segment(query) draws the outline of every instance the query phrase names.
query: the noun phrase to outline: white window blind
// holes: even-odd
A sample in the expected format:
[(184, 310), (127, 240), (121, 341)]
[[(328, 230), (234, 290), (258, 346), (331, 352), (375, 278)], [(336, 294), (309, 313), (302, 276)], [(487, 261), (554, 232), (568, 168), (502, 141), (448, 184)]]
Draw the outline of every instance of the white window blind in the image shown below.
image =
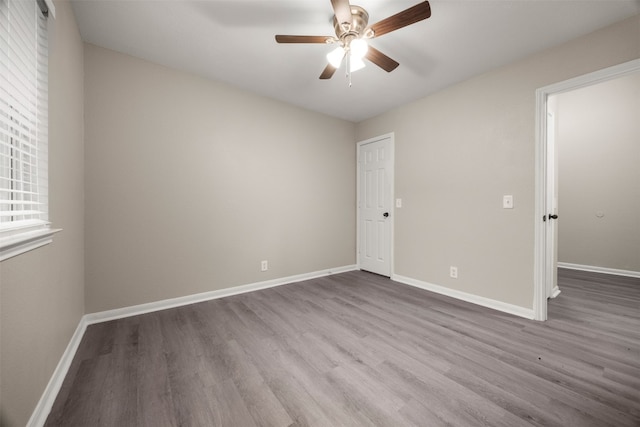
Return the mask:
[(34, 0), (0, 0), (0, 238), (6, 243), (8, 238), (14, 243), (18, 235), (48, 228), (48, 151), (47, 147), (48, 111), (48, 61), (46, 4)]

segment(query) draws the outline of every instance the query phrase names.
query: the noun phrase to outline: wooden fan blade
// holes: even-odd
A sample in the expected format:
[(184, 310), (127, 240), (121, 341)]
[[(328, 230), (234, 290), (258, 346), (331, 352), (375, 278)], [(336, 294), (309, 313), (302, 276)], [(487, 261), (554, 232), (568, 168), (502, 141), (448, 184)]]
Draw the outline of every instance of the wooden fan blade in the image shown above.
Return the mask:
[(321, 74), (319, 78), (322, 79), (330, 79), (333, 75), (337, 69), (338, 68), (336, 68), (330, 64), (328, 64), (325, 68)]
[(336, 19), (337, 19), (338, 23), (342, 24), (346, 23), (350, 26), (352, 24), (352, 20), (351, 7), (348, 0), (331, 0), (332, 5)]
[(277, 43), (319, 43), (323, 44), (328, 42), (326, 41), (334, 38), (330, 36), (317, 36), (295, 35), (276, 35), (275, 39)]
[(414, 6), (378, 22), (369, 27), (374, 31), (374, 37), (377, 37), (404, 27), (428, 18), (431, 16), (431, 9), (428, 1), (425, 1)]
[(392, 71), (399, 66), (399, 63), (389, 57), (371, 46), (369, 46), (365, 58), (377, 65), (381, 68), (388, 72)]

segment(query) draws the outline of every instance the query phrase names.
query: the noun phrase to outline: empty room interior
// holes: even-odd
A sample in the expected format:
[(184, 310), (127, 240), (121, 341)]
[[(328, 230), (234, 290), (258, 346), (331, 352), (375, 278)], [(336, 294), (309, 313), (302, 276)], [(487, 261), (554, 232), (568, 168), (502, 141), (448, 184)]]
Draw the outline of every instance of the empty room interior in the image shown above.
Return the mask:
[[(408, 0), (219, 1), (0, 0), (0, 50), (3, 74), (0, 109), (0, 426), (640, 426), (640, 1)], [(26, 117), (17, 94), (22, 86), (34, 89), (34, 142), (22, 142)], [(33, 70), (26, 65), (14, 44), (35, 49)], [(25, 200), (27, 175), (34, 176), (37, 202)], [(27, 168), (27, 144), (39, 153)]]

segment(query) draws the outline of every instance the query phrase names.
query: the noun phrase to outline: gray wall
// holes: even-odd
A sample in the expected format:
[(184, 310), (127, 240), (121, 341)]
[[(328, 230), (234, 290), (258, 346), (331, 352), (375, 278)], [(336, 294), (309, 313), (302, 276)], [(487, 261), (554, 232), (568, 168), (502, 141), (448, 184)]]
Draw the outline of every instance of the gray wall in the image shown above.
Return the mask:
[(55, 236), (52, 244), (18, 256), (0, 263), (0, 379), (0, 423), (4, 426), (25, 426), (84, 312), (84, 219), (83, 196), (84, 167), (83, 146), (83, 47), (69, 2), (55, 1), (57, 19), (50, 25), (49, 90), (49, 156), (50, 218), (54, 227), (64, 229)]
[[(403, 199), (403, 207), (395, 212), (395, 273), (407, 277), (527, 308), (533, 308), (534, 208), (535, 89), (640, 57), (640, 15), (620, 23), (472, 79), (358, 124), (356, 134), (358, 141), (390, 132), (396, 132), (395, 196)], [(502, 210), (502, 197), (506, 194), (514, 195), (515, 210)], [(459, 279), (453, 279), (448, 276), (450, 264), (459, 267)]]
[(558, 95), (556, 96), (559, 175), (559, 189), (558, 258), (560, 262), (640, 272), (640, 73)]
[[(355, 165), (354, 124), (288, 105), (92, 45), (85, 45), (86, 207), (86, 312), (100, 311), (348, 265), (355, 264)], [(260, 273), (260, 260), (269, 260), (269, 271)]]

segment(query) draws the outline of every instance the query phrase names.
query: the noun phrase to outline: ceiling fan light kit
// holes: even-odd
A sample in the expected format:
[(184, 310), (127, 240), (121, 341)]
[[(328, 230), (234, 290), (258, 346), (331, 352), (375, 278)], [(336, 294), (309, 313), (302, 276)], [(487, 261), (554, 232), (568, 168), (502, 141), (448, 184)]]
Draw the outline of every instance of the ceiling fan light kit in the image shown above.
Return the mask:
[(368, 27), (369, 14), (360, 6), (350, 5), (348, 0), (331, 0), (334, 13), (333, 23), (336, 36), (311, 36), (289, 35), (276, 35), (275, 38), (277, 43), (314, 43), (339, 44), (336, 48), (327, 54), (328, 64), (321, 74), (319, 79), (330, 79), (343, 62), (346, 62), (345, 67), (347, 78), (351, 87), (351, 73), (365, 67), (363, 59), (367, 59), (386, 71), (391, 72), (400, 64), (368, 44), (366, 41), (431, 17), (431, 12), (429, 2), (425, 1), (376, 23)]
[(340, 68), (339, 67), (345, 55), (345, 49), (341, 46), (339, 46), (327, 54), (327, 59), (330, 64), (336, 68)]
[(350, 59), (349, 68), (350, 72), (358, 71), (366, 66), (365, 62), (360, 58), (355, 57), (351, 57)]
[(352, 57), (355, 57), (360, 59), (364, 58), (368, 50), (368, 46), (367, 42), (363, 39), (354, 39), (350, 44), (350, 49)]
[(365, 67), (363, 60), (368, 50), (368, 45), (366, 41), (362, 39), (354, 39), (347, 47), (339, 46), (326, 55), (328, 62), (336, 68), (339, 68), (345, 55), (349, 55), (349, 58), (352, 62), (351, 71), (356, 71), (353, 64), (356, 63), (358, 64), (363, 63), (358, 69)]

